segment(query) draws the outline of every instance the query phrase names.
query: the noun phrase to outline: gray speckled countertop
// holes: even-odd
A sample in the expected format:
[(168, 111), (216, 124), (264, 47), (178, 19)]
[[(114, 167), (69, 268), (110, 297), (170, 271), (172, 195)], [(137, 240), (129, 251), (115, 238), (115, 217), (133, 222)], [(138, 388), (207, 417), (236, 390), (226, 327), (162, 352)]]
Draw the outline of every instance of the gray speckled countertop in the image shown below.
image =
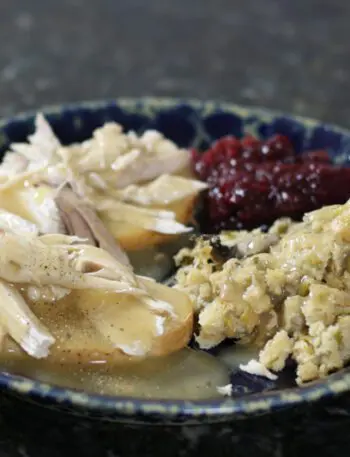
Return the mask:
[(0, 4), (1, 25), (0, 30), (0, 115), (9, 115), (19, 110), (37, 108), (44, 104), (122, 96), (154, 95), (225, 99), (247, 104), (262, 105), (350, 126), (350, 49), (348, 43), (350, 3), (345, 0), (176, 0), (130, 0), (126, 1), (104, 0), (62, 0), (58, 1), (34, 0), (3, 0)]

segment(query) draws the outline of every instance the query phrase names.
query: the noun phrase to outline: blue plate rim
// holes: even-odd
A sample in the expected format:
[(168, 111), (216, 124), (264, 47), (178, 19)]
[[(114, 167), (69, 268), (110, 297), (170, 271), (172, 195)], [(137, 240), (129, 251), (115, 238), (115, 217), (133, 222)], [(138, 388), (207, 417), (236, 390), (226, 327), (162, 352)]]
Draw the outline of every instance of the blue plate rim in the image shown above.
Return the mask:
[[(0, 371), (0, 389), (37, 400), (44, 400), (54, 404), (63, 405), (68, 404), (78, 408), (105, 413), (117, 414), (121, 418), (131, 418), (137, 416), (149, 417), (158, 416), (171, 420), (181, 417), (192, 421), (208, 419), (211, 423), (225, 421), (229, 418), (243, 418), (262, 414), (307, 403), (312, 403), (350, 391), (350, 367), (326, 378), (301, 387), (253, 394), (238, 398), (226, 398), (203, 401), (163, 400), (148, 400), (131, 397), (124, 397), (89, 394), (82, 391), (64, 388), (38, 381), (34, 381), (23, 376), (13, 375)], [(299, 122), (309, 129), (321, 125), (325, 128), (350, 136), (350, 129), (311, 118), (262, 107), (236, 104), (232, 102), (186, 98), (154, 97), (145, 97), (126, 97), (46, 105), (37, 110), (22, 111), (12, 116), (0, 118), (0, 129), (14, 121), (22, 120), (26, 121), (32, 119), (38, 111), (47, 114), (57, 114), (70, 110), (76, 110), (82, 108), (94, 110), (113, 103), (126, 109), (139, 104), (148, 105), (153, 108), (170, 108), (182, 105), (187, 105), (196, 109), (220, 110), (229, 111), (240, 114), (255, 115), (262, 119), (266, 118), (270, 119), (281, 117)]]

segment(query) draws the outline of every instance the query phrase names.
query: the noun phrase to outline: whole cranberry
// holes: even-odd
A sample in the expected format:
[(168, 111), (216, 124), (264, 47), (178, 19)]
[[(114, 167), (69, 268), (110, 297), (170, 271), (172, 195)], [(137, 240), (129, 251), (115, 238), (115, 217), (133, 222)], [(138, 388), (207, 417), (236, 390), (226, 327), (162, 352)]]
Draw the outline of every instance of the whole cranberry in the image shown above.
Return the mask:
[(246, 135), (241, 141), (241, 152), (242, 158), (246, 159), (250, 161), (259, 162), (263, 159), (262, 157), (262, 153), (261, 148), (262, 144), (261, 141), (254, 137), (249, 135)]
[(235, 158), (239, 156), (241, 147), (240, 142), (236, 137), (232, 136), (226, 136), (214, 142), (211, 148), (212, 150), (226, 158), (230, 159), (231, 158)]
[(263, 143), (261, 150), (263, 156), (264, 156), (265, 160), (282, 161), (293, 159), (295, 158), (295, 152), (293, 147), (290, 141), (287, 137), (283, 135), (277, 134)]

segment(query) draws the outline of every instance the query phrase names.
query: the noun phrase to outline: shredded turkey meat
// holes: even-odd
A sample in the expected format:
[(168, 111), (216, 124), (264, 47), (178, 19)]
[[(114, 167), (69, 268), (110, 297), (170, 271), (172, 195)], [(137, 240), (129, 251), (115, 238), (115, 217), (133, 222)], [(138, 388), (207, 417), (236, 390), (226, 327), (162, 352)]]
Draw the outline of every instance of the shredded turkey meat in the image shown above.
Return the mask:
[[(122, 263), (103, 249), (84, 244), (84, 240), (74, 236), (56, 234), (40, 235), (24, 231), (20, 233), (4, 231), (0, 235), (0, 250), (2, 254), (0, 258), (0, 317), (1, 335), (8, 335), (19, 344), (22, 349), (30, 355), (37, 358), (47, 357), (55, 339), (43, 322), (36, 317), (27, 300), (32, 303), (41, 299), (44, 294), (47, 302), (50, 295), (52, 306), (61, 306), (59, 300), (75, 290), (100, 290), (107, 293), (118, 294), (125, 299), (130, 296), (130, 310), (136, 307), (150, 323), (143, 326), (143, 331), (147, 333), (147, 325), (154, 325), (154, 341), (148, 338), (146, 347), (142, 345), (142, 334), (138, 334), (136, 339), (131, 342), (131, 346), (120, 343), (117, 337), (113, 342), (114, 346), (129, 355), (144, 356), (149, 352), (166, 353), (186, 344), (191, 335), (192, 309), (184, 294), (178, 295), (173, 291), (146, 278), (134, 275), (130, 267)], [(114, 303), (103, 312), (100, 312), (98, 320), (94, 315), (95, 311), (91, 310), (91, 318), (98, 330), (103, 334), (104, 330), (105, 314), (112, 313), (114, 317), (110, 324), (118, 319), (118, 303)], [(171, 330), (174, 326), (185, 327), (180, 332), (181, 338), (168, 339), (165, 324), (168, 320)], [(158, 348), (157, 337), (162, 337), (164, 333), (164, 347)], [(183, 316), (178, 313), (176, 306), (177, 300), (182, 304)], [(136, 352), (132, 349), (136, 344), (138, 348)]]
[[(62, 146), (50, 126), (40, 113), (35, 120), (35, 132), (28, 137), (28, 143), (16, 143), (11, 145), (11, 150), (6, 154), (3, 162), (0, 166), (0, 192), (5, 192), (25, 184), (27, 188), (45, 183), (54, 188), (59, 188), (68, 184), (83, 201), (112, 221), (127, 222), (154, 232), (169, 234), (177, 234), (186, 232), (190, 229), (176, 220), (176, 214), (170, 210), (166, 212), (163, 207), (197, 194), (207, 186), (203, 183), (193, 179), (173, 175), (189, 167), (190, 159), (189, 151), (178, 147), (157, 131), (149, 130), (139, 136), (133, 131), (125, 133), (118, 123), (107, 123), (93, 132), (92, 138), (81, 143), (68, 146)], [(50, 212), (55, 213), (55, 207)]]
[(118, 244), (114, 238), (106, 228), (92, 207), (84, 202), (82, 199), (77, 196), (69, 186), (64, 186), (59, 189), (55, 201), (59, 209), (62, 220), (69, 235), (75, 235), (83, 239), (91, 245), (95, 245), (104, 249), (114, 256), (118, 260), (123, 264), (131, 267), (128, 257)]

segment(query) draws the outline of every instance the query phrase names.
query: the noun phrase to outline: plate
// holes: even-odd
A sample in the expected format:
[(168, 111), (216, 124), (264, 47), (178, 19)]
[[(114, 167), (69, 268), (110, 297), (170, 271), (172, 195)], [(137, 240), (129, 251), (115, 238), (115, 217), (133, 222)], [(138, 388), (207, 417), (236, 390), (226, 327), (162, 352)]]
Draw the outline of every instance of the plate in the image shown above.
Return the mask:
[[(225, 103), (144, 98), (140, 99), (124, 99), (51, 107), (43, 110), (55, 132), (64, 144), (83, 141), (89, 137), (94, 129), (109, 121), (115, 121), (123, 125), (126, 130), (132, 129), (140, 132), (146, 129), (156, 129), (182, 147), (206, 148), (215, 140), (225, 135), (241, 136), (248, 133), (265, 138), (277, 133), (288, 135), (297, 152), (327, 148), (335, 163), (347, 165), (350, 159), (350, 131), (325, 124), (313, 120), (275, 113), (264, 109), (242, 107), (229, 103)], [(250, 417), (294, 406), (316, 402), (322, 398), (331, 398), (350, 389), (350, 369), (345, 369), (322, 380), (300, 387), (269, 390), (235, 398), (224, 398), (211, 401), (155, 401), (94, 395), (55, 386), (4, 373), (0, 374), (0, 388), (22, 398), (59, 409), (101, 418), (128, 422), (186, 424), (219, 422)], [(25, 113), (0, 122), (0, 152), (4, 153), (11, 142), (24, 142), (33, 129), (33, 113)], [(251, 379), (242, 381), (243, 386), (252, 384), (253, 388), (260, 381)]]

